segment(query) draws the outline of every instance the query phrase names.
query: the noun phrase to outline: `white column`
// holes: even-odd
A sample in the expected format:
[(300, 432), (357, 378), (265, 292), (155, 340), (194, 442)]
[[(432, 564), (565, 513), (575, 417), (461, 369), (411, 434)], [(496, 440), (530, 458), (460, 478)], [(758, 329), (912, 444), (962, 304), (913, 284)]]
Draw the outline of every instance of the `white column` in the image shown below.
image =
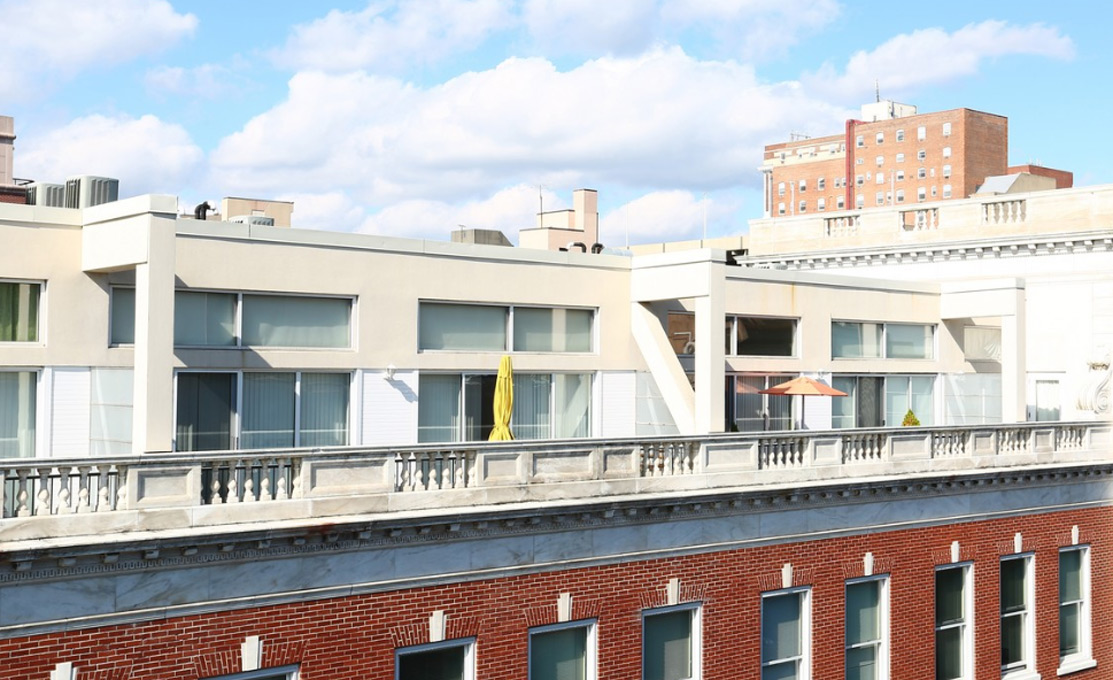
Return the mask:
[(149, 217), (147, 262), (136, 265), (135, 335), (134, 346), (134, 405), (132, 431), (132, 452), (138, 454), (149, 452), (170, 451), (173, 437), (173, 340), (175, 272), (175, 220)]
[(1001, 316), (1002, 355), (1001, 359), (1002, 421), (1006, 423), (1026, 421), (1027, 409), (1026, 331), (1025, 289), (1017, 289), (1011, 292), (1015, 297), (1015, 313), (1009, 316)]
[(711, 262), (708, 268), (709, 283), (708, 294), (695, 299), (695, 331), (694, 336), (697, 340), (694, 355), (695, 377), (695, 429), (698, 434), (724, 431), (725, 401), (725, 263)]

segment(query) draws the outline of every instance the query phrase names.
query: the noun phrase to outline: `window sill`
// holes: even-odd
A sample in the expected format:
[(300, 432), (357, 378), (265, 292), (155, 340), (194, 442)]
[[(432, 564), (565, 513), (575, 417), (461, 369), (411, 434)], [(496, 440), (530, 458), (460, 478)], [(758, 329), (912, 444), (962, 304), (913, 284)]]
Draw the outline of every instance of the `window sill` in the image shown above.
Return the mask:
[(1002, 671), (1002, 680), (1041, 680), (1041, 675), (1037, 672), (1028, 668), (1011, 671)]
[(1096, 660), (1092, 658), (1084, 659), (1079, 658), (1065, 661), (1062, 661), (1057, 671), (1057, 676), (1062, 676), (1096, 667)]

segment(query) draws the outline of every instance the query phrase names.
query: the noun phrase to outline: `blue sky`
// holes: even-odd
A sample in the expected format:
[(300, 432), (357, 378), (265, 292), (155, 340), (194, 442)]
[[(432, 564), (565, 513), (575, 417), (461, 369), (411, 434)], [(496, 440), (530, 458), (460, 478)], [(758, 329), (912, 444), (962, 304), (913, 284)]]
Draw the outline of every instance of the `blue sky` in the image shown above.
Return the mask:
[(761, 147), (795, 133), (834, 134), (875, 93), (931, 111), (967, 107), (1009, 116), (1010, 162), (1033, 162), (1074, 171), (1076, 185), (1111, 183), (1108, 72), (1113, 56), (1106, 30), (1113, 12), (1105, 3), (961, 2), (906, 3), (773, 0), (387, 0), (331, 3), (101, 0), (79, 4), (64, 0), (0, 0), (8, 40), (0, 46), (0, 114), (16, 117), (15, 175), (48, 182), (83, 173), (119, 177), (123, 196), (150, 192), (178, 194), (184, 207), (229, 195), (295, 200), (294, 226), (443, 239), (458, 225), (502, 229), (511, 237), (534, 222), (540, 188), (546, 209), (568, 206), (575, 187), (597, 188), (607, 245), (700, 237), (706, 212), (708, 236), (744, 233), (748, 219), (759, 216)]

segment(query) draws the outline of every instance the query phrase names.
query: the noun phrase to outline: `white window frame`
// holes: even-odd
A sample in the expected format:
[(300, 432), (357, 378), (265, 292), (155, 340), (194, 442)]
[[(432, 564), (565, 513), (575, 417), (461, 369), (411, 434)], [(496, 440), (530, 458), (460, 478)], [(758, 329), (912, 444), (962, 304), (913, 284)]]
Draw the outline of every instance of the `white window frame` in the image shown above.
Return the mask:
[(905, 199), (905, 193), (904, 189), (896, 189), (896, 203), (904, 203)]
[(836, 198), (836, 210), (845, 210), (845, 201), (844, 196), (840, 195)]
[[(585, 619), (562, 623), (540, 626), (529, 629), (529, 636), (527, 660), (527, 674), (531, 670), (532, 664), (533, 647), (532, 640), (535, 635), (575, 628), (586, 628), (585, 653), (585, 680), (594, 680), (598, 677), (597, 658), (597, 619)], [(532, 676), (526, 676), (531, 680)]]
[(782, 198), (785, 194), (785, 182), (782, 181), (778, 183), (778, 196)]
[(692, 602), (671, 606), (642, 610), (642, 655), (641, 659), (642, 677), (645, 677), (645, 620), (653, 616), (687, 611), (691, 613), (690, 634), (690, 645), (691, 675), (685, 680), (700, 680), (702, 676), (702, 602)]
[[(955, 628), (961, 628), (961, 663), (962, 673), (957, 680), (969, 680), (973, 675), (973, 643), (974, 617), (973, 580), (972, 576), (973, 564), (969, 562), (940, 565), (936, 566), (935, 573), (951, 569), (962, 569), (963, 597), (963, 609), (965, 616), (960, 623), (947, 624), (943, 626), (934, 626), (935, 636), (933, 640), (933, 649), (937, 644), (936, 640), (940, 631)], [(935, 618), (933, 611), (933, 623)]]
[[(45, 388), (44, 376), (49, 369), (32, 366), (0, 366), (0, 372), (7, 373), (32, 373), (35, 392), (33, 403), (35, 410), (33, 435), (35, 440), (32, 457), (36, 458), (48, 456), (48, 438), (46, 430), (48, 423), (48, 412), (50, 401), (50, 396)], [(1, 460), (30, 460), (26, 457), (0, 459)]]
[(926, 150), (924, 149), (919, 149), (917, 152), (917, 159), (920, 161), (924, 161), (926, 158)]
[(400, 680), (400, 657), (456, 647), (464, 647), (464, 667), (463, 680), (475, 680), (475, 668), (476, 664), (475, 647), (475, 637), (469, 637), (406, 647), (396, 648), (394, 656), (394, 680)]
[(209, 677), (203, 680), (269, 680), (272, 678), (279, 677), (283, 680), (298, 680), (300, 674), (298, 665), (287, 665), (278, 667), (268, 668), (225, 675)]
[(806, 192), (807, 188), (807, 183), (806, 179), (803, 179), (799, 180), (799, 191), (802, 192)]
[(857, 135), (856, 138), (856, 148), (861, 148), (865, 146), (864, 141), (864, 135)]
[(953, 189), (951, 184), (944, 184), (943, 186), (942, 197), (947, 199), (952, 198), (953, 193)]
[(36, 314), (36, 341), (0, 341), (0, 347), (41, 347), (46, 345), (47, 341), (46, 334), (47, 308), (47, 285), (45, 280), (10, 278), (0, 278), (0, 283), (38, 285), (38, 300)]
[(786, 206), (785, 202), (779, 202), (778, 205), (778, 214), (781, 215), (785, 215), (786, 211)]
[[(1002, 679), (1037, 678), (1036, 665), (1035, 615), (1034, 553), (1022, 553), (1002, 556), (999, 561), (998, 590), (1000, 594), (1000, 567), (1010, 561), (1024, 561), (1024, 584), (1025, 606), (1022, 611), (1005, 614), (999, 611), (999, 619), (1002, 623), (1006, 617), (1022, 617), (1022, 660), (1010, 665), (1001, 665)], [(1004, 640), (999, 640), (999, 650)]]
[[(466, 354), (481, 354), (486, 353), (515, 354), (570, 355), (582, 356), (598, 354), (599, 342), (599, 329), (598, 324), (599, 308), (595, 307), (568, 305), (540, 305), (487, 302), (468, 302), (456, 300), (423, 299), (418, 300), (417, 353), (443, 354), (447, 353)], [(465, 307), (495, 307), (507, 310), (505, 326), (506, 341), (503, 349), (421, 349), (420, 308), (422, 304), (445, 305), (453, 305)], [(567, 351), (519, 350), (514, 345), (514, 318), (516, 309), (574, 310), (591, 312), (590, 348), (586, 351)]]
[[(798, 661), (799, 672), (794, 680), (810, 680), (811, 676), (812, 637), (811, 624), (811, 587), (797, 587), (761, 593), (761, 636), (764, 632), (765, 601), (770, 598), (779, 596), (798, 595), (800, 599), (800, 656), (791, 658)], [(760, 659), (760, 666), (762, 676), (766, 667), (779, 663), (783, 663), (786, 659), (765, 660), (763, 653)], [(759, 640), (759, 644), (764, 647), (763, 640)]]
[(884, 132), (880, 131), (876, 133), (876, 144), (883, 144), (884, 142)]
[(825, 190), (825, 177), (819, 177), (816, 182), (817, 190)]
[(942, 158), (952, 158), (952, 147), (948, 146), (942, 149)]
[(905, 161), (905, 155), (902, 151), (901, 153), (897, 153), (895, 157), (895, 162), (898, 163), (904, 163)]
[(917, 131), (917, 141), (924, 141), (926, 138), (926, 126), (918, 126)]
[(952, 122), (944, 122), (942, 125), (942, 133), (944, 137), (949, 137), (952, 133)]
[(824, 196), (817, 199), (817, 211), (825, 211), (826, 204)]
[(905, 138), (905, 131), (902, 129), (898, 129), (895, 134), (897, 142), (903, 142)]
[(844, 632), (844, 649), (861, 648), (869, 646), (876, 646), (877, 650), (876, 656), (877, 670), (876, 680), (888, 680), (889, 674), (890, 619), (889, 610), (889, 578), (887, 574), (851, 579), (846, 582), (844, 592), (852, 586), (867, 583), (877, 583), (879, 591), (878, 596), (878, 604), (879, 614), (878, 629), (879, 637), (877, 641), (852, 645), (846, 644)]
[[(1087, 543), (1059, 548), (1059, 555), (1068, 552), (1080, 552), (1081, 599), (1070, 603), (1079, 605), (1079, 649), (1076, 653), (1060, 656), (1057, 674), (1062, 675), (1095, 667), (1097, 662), (1093, 657), (1092, 639), (1091, 582), (1090, 547)], [(1059, 596), (1059, 616), (1061, 616), (1063, 601)]]
[(807, 204), (806, 200), (799, 200), (798, 212), (803, 213), (807, 212)]

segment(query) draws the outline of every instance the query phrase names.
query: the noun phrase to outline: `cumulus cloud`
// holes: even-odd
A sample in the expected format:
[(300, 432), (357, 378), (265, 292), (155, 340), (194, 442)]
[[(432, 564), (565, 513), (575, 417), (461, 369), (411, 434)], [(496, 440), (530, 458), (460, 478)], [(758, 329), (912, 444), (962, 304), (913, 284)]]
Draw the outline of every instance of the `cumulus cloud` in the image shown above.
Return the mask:
[(643, 0), (609, 0), (603, 3), (596, 0), (525, 0), (521, 12), (522, 20), (534, 45), (548, 54), (637, 54), (653, 44), (657, 12), (654, 4)]
[(282, 65), (298, 69), (315, 69), (329, 71), (342, 71), (366, 68), (378, 70), (398, 70), (415, 63), (428, 64), (457, 53), (471, 50), (493, 32), (509, 25), (513, 18), (506, 3), (499, 0), (391, 0), (371, 3), (362, 11), (331, 11), (324, 17), (306, 24), (295, 26), (284, 47), (273, 54), (275, 61)]
[(840, 126), (846, 112), (811, 98), (795, 84), (771, 85), (759, 82), (749, 67), (735, 62), (697, 61), (678, 49), (654, 51), (634, 58), (604, 58), (562, 72), (546, 59), (511, 59), (488, 71), (464, 74), (439, 85), (427, 88), (361, 72), (342, 74), (304, 72), (291, 78), (287, 100), (250, 121), (242, 130), (223, 139), (212, 156), (213, 175), (228, 192), (276, 193), (294, 188), (305, 193), (345, 192), (356, 201), (373, 207), (417, 199), (453, 203), (521, 184), (541, 183), (568, 191), (579, 186), (624, 186), (649, 190), (669, 188), (707, 189), (757, 183), (761, 146), (793, 129), (826, 131)]
[(1056, 28), (1039, 23), (1019, 26), (1000, 21), (986, 21), (966, 26), (952, 33), (934, 27), (896, 36), (871, 51), (859, 51), (852, 56), (841, 73), (831, 64), (824, 65), (818, 72), (805, 76), (803, 80), (809, 88), (820, 94), (858, 98), (872, 91), (876, 80), (886, 90), (899, 92), (926, 85), (942, 83), (974, 74), (985, 60), (1010, 55), (1031, 55), (1066, 60), (1074, 58), (1074, 42)]
[(193, 32), (197, 25), (197, 18), (190, 14), (179, 14), (165, 0), (100, 0), (94, 3), (72, 2), (68, 0), (41, 0), (32, 3), (21, 0), (0, 0), (0, 15), (3, 19), (3, 38), (0, 42), (0, 60), (5, 66), (0, 72), (0, 100), (27, 99), (52, 85), (56, 86), (84, 70), (127, 61), (141, 55), (162, 51)]
[(733, 0), (663, 0), (660, 12), (663, 26), (681, 28), (696, 27), (710, 32), (718, 46), (720, 53), (732, 54), (748, 60), (781, 54), (804, 37), (813, 34), (837, 18), (840, 12), (839, 4), (834, 0), (751, 0), (744, 2)]
[(696, 195), (692, 192), (679, 190), (667, 190), (652, 192), (634, 199), (602, 216), (600, 230), (607, 243), (616, 245), (625, 242), (627, 235), (631, 244), (672, 240), (698, 239), (702, 237), (706, 218), (708, 237), (736, 230), (734, 213), (738, 207), (735, 201)]
[(48, 182), (59, 182), (72, 175), (89, 174), (112, 176), (121, 179), (121, 196), (148, 193), (164, 193), (177, 194), (201, 167), (204, 154), (181, 126), (167, 123), (151, 115), (134, 118), (123, 116), (112, 117), (94, 115), (74, 120), (63, 127), (24, 140), (16, 159), (18, 175)]

